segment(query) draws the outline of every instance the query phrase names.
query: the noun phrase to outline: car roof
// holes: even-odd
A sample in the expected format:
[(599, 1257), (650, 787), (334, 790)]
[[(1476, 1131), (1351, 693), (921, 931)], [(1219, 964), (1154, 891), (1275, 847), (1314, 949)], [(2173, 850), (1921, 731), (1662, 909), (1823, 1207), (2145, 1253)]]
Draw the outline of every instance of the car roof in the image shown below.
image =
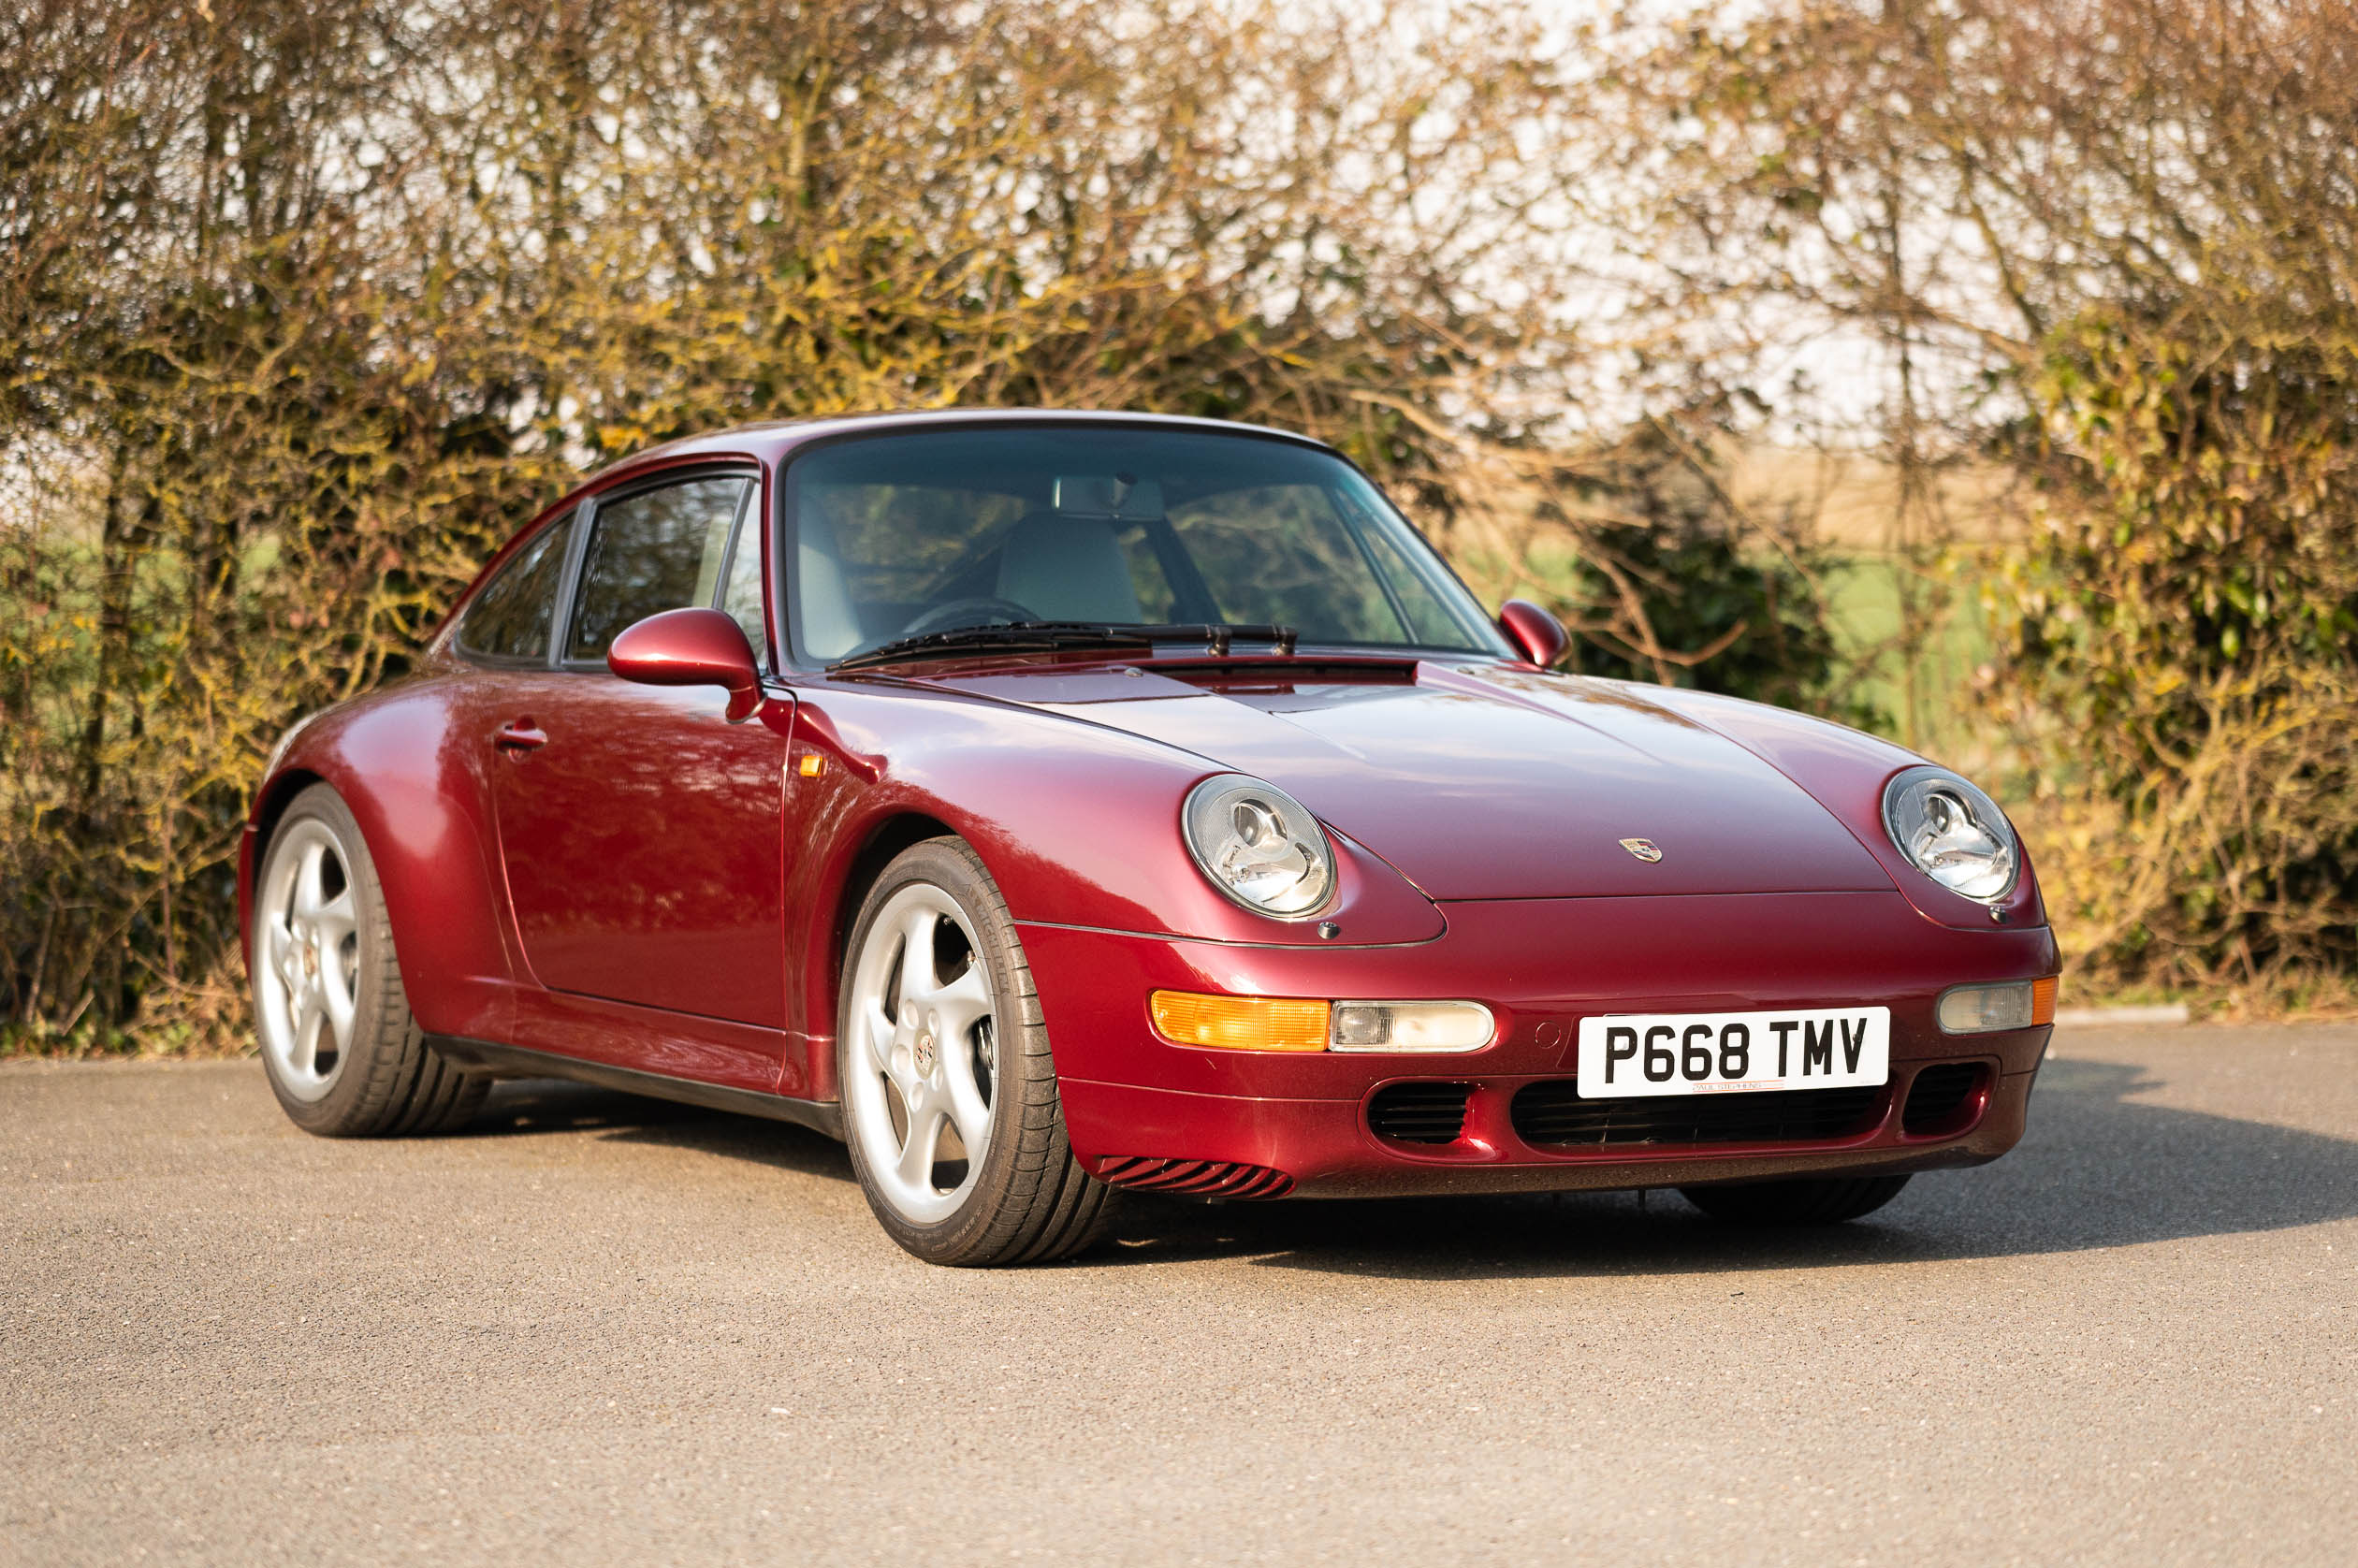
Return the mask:
[(921, 429), (929, 426), (1059, 423), (1140, 426), (1273, 438), (1320, 450), (1332, 450), (1327, 443), (1299, 433), (1236, 421), (1131, 412), (1042, 409), (946, 409), (804, 417), (750, 423), (667, 442), (619, 460), (578, 482), (575, 490), (592, 487), (611, 477), (644, 465), (705, 455), (752, 456), (774, 461), (809, 442), (850, 433)]

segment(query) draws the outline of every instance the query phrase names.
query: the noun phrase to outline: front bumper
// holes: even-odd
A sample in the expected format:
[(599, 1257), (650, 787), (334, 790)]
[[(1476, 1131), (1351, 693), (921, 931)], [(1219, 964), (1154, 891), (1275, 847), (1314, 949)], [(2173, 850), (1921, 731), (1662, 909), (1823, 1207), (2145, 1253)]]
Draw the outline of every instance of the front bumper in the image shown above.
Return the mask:
[[(1026, 923), (1022, 932), (1057, 1060), (1067, 1128), (1083, 1165), (1121, 1183), (1237, 1196), (1358, 1196), (1623, 1188), (1827, 1174), (1881, 1174), (1984, 1163), (2017, 1141), (2047, 1028), (1963, 1037), (1942, 1033), (1931, 1016), (1938, 994), (1952, 984), (2046, 977), (2059, 965), (2047, 928), (1960, 931), (1928, 922), (1895, 893), (1636, 899), (1515, 900), (1444, 905), (1449, 927), (1439, 939), (1405, 947), (1256, 948)], [(1602, 1012), (1716, 1010), (1869, 1004), (1892, 1009), (1892, 1078), (1876, 1101), (1829, 1137), (1565, 1144), (1525, 1138), (1514, 1109), (1519, 1091), (1573, 1078), (1579, 1020)], [(1441, 1055), (1235, 1053), (1176, 1047), (1155, 1037), (1144, 1011), (1155, 988), (1330, 998), (1466, 998), (1485, 1002), (1499, 1016), (1499, 1038), (1479, 1053)], [(1445, 1143), (1405, 1142), (1373, 1128), (1368, 1106), (1381, 1089), (1399, 1082), (1465, 1085), (1463, 1130)], [(1906, 1108), (1919, 1072), (1940, 1063), (1972, 1064), (1974, 1086), (1954, 1114), (1911, 1123)]]
[[(1542, 1148), (1517, 1136), (1507, 1108), (1527, 1080), (1478, 1080), (1468, 1100), (1465, 1129), (1456, 1141), (1437, 1148), (1390, 1141), (1373, 1133), (1361, 1102), (1208, 1096), (1075, 1081), (1061, 1084), (1069, 1125), (1117, 1128), (1106, 1148), (1076, 1136), (1075, 1148), (1084, 1167), (1115, 1182), (1216, 1196), (1361, 1197), (1617, 1189), (1768, 1180), (1780, 1177), (1891, 1174), (1983, 1164), (2010, 1150), (2022, 1134), (2033, 1072), (1996, 1075), (1971, 1113), (1936, 1136), (1912, 1136), (1902, 1129), (1903, 1092), (1889, 1094), (1868, 1129), (1837, 1139), (1807, 1142)], [(1285, 1180), (1256, 1179), (1259, 1172), (1278, 1172)]]

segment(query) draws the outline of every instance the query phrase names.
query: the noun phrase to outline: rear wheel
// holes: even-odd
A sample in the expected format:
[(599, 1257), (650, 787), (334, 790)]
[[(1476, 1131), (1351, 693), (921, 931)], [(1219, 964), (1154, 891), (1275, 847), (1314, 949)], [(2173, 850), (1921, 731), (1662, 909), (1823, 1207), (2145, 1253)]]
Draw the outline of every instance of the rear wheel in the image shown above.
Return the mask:
[(270, 1087), (292, 1121), (309, 1132), (334, 1138), (430, 1133), (459, 1125), (482, 1103), (489, 1080), (456, 1069), (427, 1046), (406, 1003), (383, 893), (364, 840), (349, 808), (329, 786), (317, 783), (298, 796), (276, 824), (255, 885), (251, 998)]
[(987, 872), (966, 845), (946, 837), (916, 845), (891, 863), (867, 895), (849, 947), (841, 989), (837, 1060), (846, 1137), (856, 1173), (876, 1217), (902, 1247), (931, 1263), (973, 1266), (1044, 1261), (1078, 1253), (1099, 1237), (1109, 1216), (1113, 1190), (1090, 1178), (1073, 1158), (1062, 1120), (1055, 1069), (1036, 993), (1012, 921)]
[(1681, 1189), (1683, 1197), (1711, 1217), (1726, 1222), (1761, 1226), (1812, 1226), (1840, 1223), (1864, 1216), (1891, 1201), (1910, 1181), (1908, 1175), (1809, 1179)]

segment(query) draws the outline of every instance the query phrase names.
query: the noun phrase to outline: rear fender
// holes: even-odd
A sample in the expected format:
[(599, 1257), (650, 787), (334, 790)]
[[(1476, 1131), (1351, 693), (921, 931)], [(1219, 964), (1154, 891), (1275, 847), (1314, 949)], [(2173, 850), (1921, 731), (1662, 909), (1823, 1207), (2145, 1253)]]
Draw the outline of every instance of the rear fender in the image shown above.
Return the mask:
[(467, 746), (457, 683), (428, 676), (330, 710), (299, 728), (284, 746), (256, 795), (241, 855), (241, 910), (250, 951), (252, 889), (271, 832), (292, 800), (315, 780), (331, 786), (354, 814), (374, 864), (392, 924), (400, 971), (410, 1007), (426, 1033), (502, 1039), (511, 986), (517, 973), (506, 927), (504, 887), (481, 770), (488, 748)]

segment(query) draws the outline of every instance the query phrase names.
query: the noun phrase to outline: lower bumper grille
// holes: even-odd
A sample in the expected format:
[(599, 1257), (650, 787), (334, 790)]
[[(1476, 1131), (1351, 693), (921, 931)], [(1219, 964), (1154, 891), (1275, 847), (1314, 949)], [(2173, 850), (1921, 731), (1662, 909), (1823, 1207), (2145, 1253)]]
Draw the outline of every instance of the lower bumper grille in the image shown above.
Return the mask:
[(1468, 1084), (1449, 1082), (1402, 1082), (1385, 1086), (1371, 1098), (1367, 1111), (1370, 1129), (1379, 1137), (1400, 1141), (1437, 1145), (1454, 1142), (1463, 1133), (1471, 1089)]
[(1871, 1128), (1878, 1120), (1885, 1089), (1877, 1085), (1799, 1091), (1628, 1099), (1585, 1099), (1579, 1093), (1576, 1080), (1531, 1083), (1515, 1096), (1509, 1111), (1516, 1134), (1529, 1144), (1572, 1146), (1677, 1145), (1820, 1141), (1853, 1136)]
[(1294, 1186), (1293, 1179), (1282, 1170), (1237, 1162), (1198, 1161), (1141, 1156), (1111, 1156), (1100, 1161), (1093, 1173), (1098, 1179), (1118, 1187), (1178, 1193), (1205, 1198), (1272, 1198), (1283, 1196)]
[(1935, 1132), (1958, 1119), (1982, 1083), (1985, 1068), (1976, 1063), (1946, 1063), (1926, 1067), (1916, 1077), (1906, 1100), (1902, 1115), (1903, 1130), (1913, 1134)]

